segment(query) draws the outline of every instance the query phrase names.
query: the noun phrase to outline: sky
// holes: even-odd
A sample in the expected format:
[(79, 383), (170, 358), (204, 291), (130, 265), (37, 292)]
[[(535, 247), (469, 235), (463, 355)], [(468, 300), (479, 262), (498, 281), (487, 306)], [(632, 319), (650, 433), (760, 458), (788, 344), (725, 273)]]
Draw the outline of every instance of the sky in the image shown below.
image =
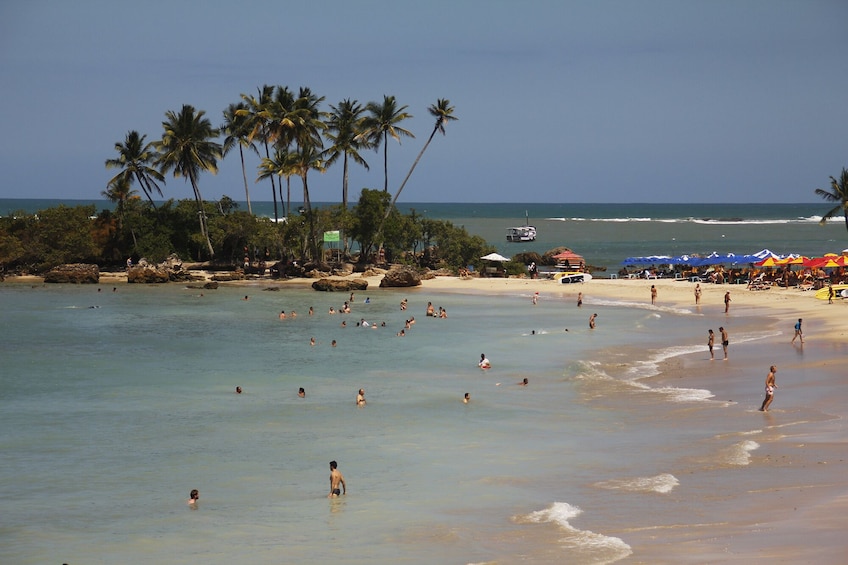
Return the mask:
[[(104, 166), (128, 131), (137, 130), (151, 141), (161, 138), (165, 112), (191, 104), (220, 126), (223, 109), (263, 85), (306, 86), (325, 98), (324, 110), (348, 97), (364, 104), (392, 94), (414, 117), (401, 124), (416, 136), (388, 144), (389, 190), (394, 193), (433, 129), (434, 120), (426, 110), (440, 98), (450, 99), (457, 121), (448, 123), (445, 136), (437, 134), (401, 195), (400, 202), (632, 203), (785, 203), (822, 201), (813, 193), (848, 166), (848, 32), (848, 2), (807, 0), (619, 1), (382, 0), (241, 1), (3, 0), (0, 13), (0, 198), (99, 199), (114, 171)], [(245, 199), (237, 151), (220, 162), (218, 175), (202, 174), (198, 185), (205, 199)], [(350, 167), (351, 200), (364, 188), (383, 188), (382, 150), (363, 153), (371, 168)], [(341, 200), (341, 164), (310, 176), (311, 200), (328, 202)], [(247, 159), (252, 200), (272, 200), (268, 181), (254, 185), (259, 158)], [(192, 198), (191, 188), (182, 178), (167, 177), (165, 198)]]

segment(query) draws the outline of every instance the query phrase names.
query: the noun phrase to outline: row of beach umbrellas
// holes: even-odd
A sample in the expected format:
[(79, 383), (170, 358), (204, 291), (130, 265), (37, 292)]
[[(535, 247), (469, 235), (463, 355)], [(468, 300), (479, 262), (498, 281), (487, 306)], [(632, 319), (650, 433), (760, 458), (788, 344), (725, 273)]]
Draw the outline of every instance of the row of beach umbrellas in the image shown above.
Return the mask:
[(658, 255), (638, 257), (629, 257), (622, 261), (622, 265), (654, 265), (658, 264), (677, 265), (684, 265), (692, 267), (709, 266), (724, 264), (737, 265), (752, 264), (756, 266), (769, 267), (788, 265), (801, 265), (805, 267), (822, 268), (834, 268), (848, 265), (848, 248), (841, 255), (830, 253), (823, 256), (811, 258), (794, 254), (782, 256), (774, 253), (766, 248), (756, 253), (739, 255), (732, 253), (721, 254), (714, 252), (706, 256), (692, 255), (682, 255), (678, 256)]

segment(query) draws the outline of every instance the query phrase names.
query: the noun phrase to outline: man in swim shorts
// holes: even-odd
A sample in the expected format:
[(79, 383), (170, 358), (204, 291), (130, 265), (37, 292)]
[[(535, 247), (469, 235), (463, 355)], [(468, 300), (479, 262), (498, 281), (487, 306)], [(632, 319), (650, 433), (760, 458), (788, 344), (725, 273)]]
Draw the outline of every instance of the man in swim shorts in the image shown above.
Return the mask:
[[(328, 494), (328, 498), (332, 498), (337, 497), (342, 494), (346, 494), (346, 484), (343, 476), (337, 468), (337, 462), (332, 460), (329, 464), (331, 469), (330, 478), (330, 493)], [(339, 485), (341, 485), (341, 490), (339, 489)]]
[(767, 411), (774, 398), (774, 390), (777, 386), (775, 380), (775, 374), (777, 370), (776, 366), (772, 365), (766, 378), (765, 387), (765, 398), (761, 406), (760, 411)]

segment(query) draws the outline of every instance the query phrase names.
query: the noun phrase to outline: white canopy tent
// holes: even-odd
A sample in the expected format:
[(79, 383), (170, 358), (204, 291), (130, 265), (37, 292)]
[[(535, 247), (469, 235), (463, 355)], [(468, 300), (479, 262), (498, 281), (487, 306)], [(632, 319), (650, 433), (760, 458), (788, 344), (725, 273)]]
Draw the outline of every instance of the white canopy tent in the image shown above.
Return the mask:
[(499, 254), (494, 252), (480, 258), (489, 261), (506, 262), (510, 261), (510, 259)]

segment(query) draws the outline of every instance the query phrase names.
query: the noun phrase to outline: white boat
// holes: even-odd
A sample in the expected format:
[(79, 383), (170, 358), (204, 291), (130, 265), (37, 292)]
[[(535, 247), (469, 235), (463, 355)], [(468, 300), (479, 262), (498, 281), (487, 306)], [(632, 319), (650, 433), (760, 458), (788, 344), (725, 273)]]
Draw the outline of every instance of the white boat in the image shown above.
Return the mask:
[(508, 242), (528, 242), (535, 241), (536, 237), (536, 227), (529, 225), (529, 217), (525, 211), (526, 221), (525, 225), (521, 226), (507, 228), (506, 238)]
[(590, 273), (575, 271), (567, 271), (554, 274), (554, 280), (559, 282), (561, 284), (569, 284), (586, 282), (592, 279), (592, 275)]

